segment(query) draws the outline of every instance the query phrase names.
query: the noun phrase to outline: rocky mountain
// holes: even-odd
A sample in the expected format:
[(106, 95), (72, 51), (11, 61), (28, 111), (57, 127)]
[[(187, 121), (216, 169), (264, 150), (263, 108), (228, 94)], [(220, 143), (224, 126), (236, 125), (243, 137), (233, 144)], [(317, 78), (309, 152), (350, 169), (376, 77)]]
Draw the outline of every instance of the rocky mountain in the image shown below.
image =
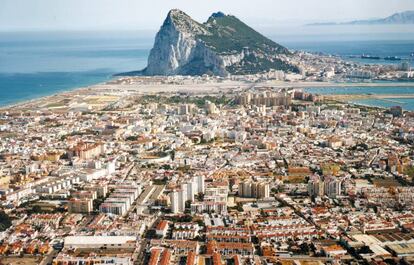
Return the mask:
[(414, 11), (406, 11), (404, 12), (396, 13), (388, 17), (379, 19), (365, 20), (359, 20), (341, 23), (330, 22), (326, 23), (320, 23), (308, 24), (311, 25), (315, 26), (337, 25), (371, 25), (392, 24), (414, 24)]
[(148, 66), (140, 73), (146, 75), (194, 75), (211, 74), (223, 76), (229, 74), (249, 74), (276, 69), (297, 72), (298, 68), (288, 62), (290, 52), (284, 47), (263, 36), (233, 16), (224, 14), (220, 12), (212, 14), (206, 23), (199, 23), (182, 11), (175, 9), (169, 12), (155, 39), (155, 43), (148, 58)]

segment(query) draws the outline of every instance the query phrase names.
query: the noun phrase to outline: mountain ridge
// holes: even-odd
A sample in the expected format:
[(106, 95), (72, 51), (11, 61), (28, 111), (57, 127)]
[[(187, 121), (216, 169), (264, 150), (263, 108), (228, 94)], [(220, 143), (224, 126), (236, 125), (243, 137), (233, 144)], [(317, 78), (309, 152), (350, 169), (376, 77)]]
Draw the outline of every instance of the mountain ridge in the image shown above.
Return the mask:
[(374, 19), (361, 20), (357, 20), (346, 22), (331, 22), (315, 23), (307, 24), (307, 26), (320, 26), (343, 25), (380, 25), (407, 24), (414, 24), (414, 10), (407, 10), (409, 11), (398, 12), (384, 18)]
[(252, 74), (272, 70), (270, 69), (298, 72), (298, 68), (288, 62), (289, 50), (267, 38), (232, 15), (227, 15), (222, 12), (213, 13), (206, 22), (202, 23), (197, 22), (184, 12), (176, 8), (169, 11), (160, 29), (156, 35), (154, 45), (150, 52), (147, 67), (141, 71), (132, 73), (146, 75), (201, 75), (206, 74), (224, 76), (231, 74)]

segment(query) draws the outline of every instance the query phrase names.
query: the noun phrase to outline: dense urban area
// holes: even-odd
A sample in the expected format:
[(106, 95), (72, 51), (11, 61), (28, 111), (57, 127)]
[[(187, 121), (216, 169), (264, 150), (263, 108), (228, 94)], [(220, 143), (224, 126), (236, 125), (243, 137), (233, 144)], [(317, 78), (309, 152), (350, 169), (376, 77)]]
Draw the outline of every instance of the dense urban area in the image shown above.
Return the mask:
[[(282, 77), (280, 71), (265, 75), (245, 76), (238, 80), (205, 77), (124, 77), (99, 85), (28, 102), (0, 110), (0, 264), (161, 264), (216, 264), (412, 264), (414, 260), (414, 152), (414, 114), (399, 107), (384, 109), (352, 105), (327, 97), (308, 93), (303, 88), (273, 86), (271, 82), (260, 82), (265, 79), (295, 79), (298, 74)], [(341, 62), (329, 69), (319, 66), (316, 58), (310, 58), (319, 71), (304, 81), (335, 77), (339, 75), (363, 78), (369, 73), (395, 75), (403, 74), (397, 68), (387, 72), (369, 65), (363, 70), (352, 70), (352, 64)], [(323, 66), (323, 60), (338, 60), (330, 57), (319, 57)], [(302, 53), (300, 61), (314, 55)]]

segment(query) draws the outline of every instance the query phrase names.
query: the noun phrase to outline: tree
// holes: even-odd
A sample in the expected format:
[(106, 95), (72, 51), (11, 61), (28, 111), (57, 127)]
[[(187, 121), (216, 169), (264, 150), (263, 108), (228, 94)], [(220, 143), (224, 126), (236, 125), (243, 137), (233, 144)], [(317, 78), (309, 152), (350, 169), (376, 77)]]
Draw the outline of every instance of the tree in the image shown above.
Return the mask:
[(204, 193), (201, 192), (197, 194), (196, 197), (197, 197), (199, 201), (204, 201)]
[(243, 212), (244, 211), (243, 206), (241, 203), (238, 203), (236, 208), (239, 212)]
[(410, 167), (406, 169), (405, 169), (404, 173), (409, 176), (409, 177), (414, 178), (414, 167)]
[(9, 216), (3, 211), (0, 211), (0, 231), (3, 231), (9, 228), (12, 224), (12, 223)]

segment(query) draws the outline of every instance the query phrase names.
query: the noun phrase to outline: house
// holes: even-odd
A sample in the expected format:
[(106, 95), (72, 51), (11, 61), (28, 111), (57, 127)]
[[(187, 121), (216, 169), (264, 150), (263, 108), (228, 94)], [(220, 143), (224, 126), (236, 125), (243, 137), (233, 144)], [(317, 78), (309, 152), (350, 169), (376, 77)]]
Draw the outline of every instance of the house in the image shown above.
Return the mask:
[(169, 226), (169, 222), (165, 220), (161, 220), (163, 221), (160, 221), (156, 228), (156, 235), (160, 237), (165, 237), (168, 231)]

